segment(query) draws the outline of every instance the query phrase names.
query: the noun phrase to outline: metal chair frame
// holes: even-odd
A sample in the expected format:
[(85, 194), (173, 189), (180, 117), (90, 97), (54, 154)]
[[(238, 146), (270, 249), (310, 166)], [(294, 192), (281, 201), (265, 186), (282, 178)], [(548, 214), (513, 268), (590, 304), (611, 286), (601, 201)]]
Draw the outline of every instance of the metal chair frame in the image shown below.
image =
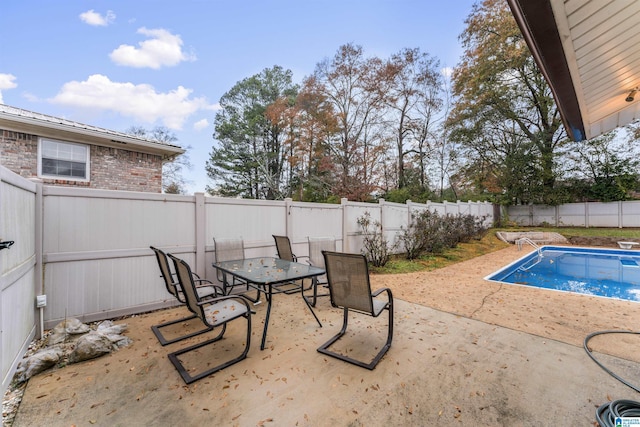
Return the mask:
[[(272, 235), (275, 241), (278, 258), (293, 262), (298, 262), (300, 258), (309, 258), (304, 256), (298, 257), (293, 253), (291, 243), (289, 237), (285, 236), (277, 235)], [(281, 292), (283, 292), (287, 294), (291, 294), (304, 291), (304, 281), (300, 281), (300, 283), (291, 282), (280, 285), (278, 287), (295, 285), (294, 286)], [(311, 289), (311, 285), (306, 289)]]
[[(318, 352), (322, 353), (370, 370), (374, 369), (391, 346), (393, 334), (393, 317), (394, 309), (392, 291), (388, 288), (381, 288), (372, 293), (370, 285), (368, 267), (366, 259), (363, 255), (323, 251), (332, 305), (343, 309), (343, 325), (340, 331), (328, 341), (318, 348)], [(350, 311), (369, 315), (376, 318), (386, 309), (389, 314), (387, 339), (385, 344), (370, 362), (363, 362), (330, 350), (328, 348), (346, 334), (348, 323), (348, 315)], [(366, 284), (367, 293), (361, 292), (352, 285), (357, 279)], [(375, 298), (385, 291), (387, 295), (388, 301), (375, 300)]]
[[(325, 269), (325, 261), (322, 252), (325, 251), (336, 251), (336, 240), (331, 237), (308, 237), (309, 249), (309, 257), (308, 262), (311, 265)], [(312, 283), (313, 295), (309, 296), (304, 295), (304, 289), (302, 289), (303, 298), (305, 298), (312, 307), (315, 307), (318, 297), (330, 296), (328, 290), (328, 282), (325, 274), (324, 276), (314, 277)], [(318, 294), (318, 286), (323, 286), (327, 289), (327, 293)]]
[[(188, 306), (210, 331), (219, 326), (221, 331), (213, 338), (168, 354), (169, 359), (182, 377), (186, 384), (199, 380), (234, 364), (246, 358), (250, 347), (251, 329), (251, 310), (247, 299), (241, 295), (228, 295), (206, 300), (198, 300), (195, 283), (189, 265), (184, 261), (168, 253), (168, 255), (173, 261), (179, 282), (184, 291), (186, 301)], [(212, 344), (222, 339), (226, 330), (227, 323), (243, 316), (247, 321), (247, 331), (245, 345), (241, 354), (225, 362), (212, 367), (194, 375), (190, 374), (179, 358), (182, 355)]]
[[(177, 299), (182, 304), (186, 305), (186, 300), (183, 292), (180, 287), (180, 284), (174, 280), (175, 273), (171, 272), (167, 255), (164, 251), (155, 247), (149, 246), (154, 251), (167, 291)], [(195, 331), (186, 335), (182, 335), (168, 340), (162, 333), (163, 328), (191, 320), (198, 316), (194, 313), (189, 316), (152, 326), (151, 328), (154, 334), (162, 346), (164, 346), (210, 331), (210, 327)], [(202, 300), (218, 296), (219, 290), (209, 281), (198, 277), (196, 273), (192, 273), (195, 278), (194, 280), (200, 283), (207, 283), (208, 285), (198, 287), (197, 296)]]
[[(240, 259), (244, 259), (244, 241), (241, 239), (219, 239), (213, 238), (214, 246), (215, 262), (219, 262)], [(234, 288), (241, 286), (245, 286), (247, 292), (250, 288), (248, 283), (235, 277), (231, 278), (231, 283), (228, 283), (228, 278), (217, 269), (216, 274), (217, 280), (222, 283), (224, 294), (228, 295), (232, 292)], [(256, 298), (246, 297), (252, 302), (257, 305), (260, 301), (260, 290), (257, 290)]]

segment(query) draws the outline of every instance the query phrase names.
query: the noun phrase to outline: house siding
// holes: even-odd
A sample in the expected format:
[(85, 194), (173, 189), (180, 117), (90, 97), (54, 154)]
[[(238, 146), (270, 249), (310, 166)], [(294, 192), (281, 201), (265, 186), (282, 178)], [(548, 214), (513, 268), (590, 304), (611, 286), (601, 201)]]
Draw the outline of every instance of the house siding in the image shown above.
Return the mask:
[[(112, 190), (136, 191), (160, 193), (162, 189), (162, 156), (115, 148), (92, 145), (88, 144), (90, 148), (90, 178), (89, 182), (60, 179), (40, 178), (43, 183), (51, 185), (79, 187)], [(13, 172), (25, 178), (37, 178), (37, 164), (38, 136), (24, 133), (5, 130), (0, 130), (0, 163)]]

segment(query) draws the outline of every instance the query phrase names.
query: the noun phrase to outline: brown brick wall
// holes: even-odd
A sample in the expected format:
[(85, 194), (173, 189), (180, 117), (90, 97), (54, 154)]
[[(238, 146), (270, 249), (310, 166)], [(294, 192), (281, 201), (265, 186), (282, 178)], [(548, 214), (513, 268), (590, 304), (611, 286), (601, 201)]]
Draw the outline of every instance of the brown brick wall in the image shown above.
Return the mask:
[(0, 133), (0, 163), (13, 172), (27, 178), (33, 177), (37, 176), (37, 146), (38, 140), (37, 136), (23, 133), (2, 130)]
[[(41, 179), (45, 184), (114, 190), (139, 191), (160, 193), (162, 189), (162, 158), (157, 155), (148, 154), (115, 148), (90, 145), (90, 181), (86, 182), (60, 179)], [(37, 158), (38, 136), (0, 129), (0, 164), (12, 171), (26, 178), (32, 178), (37, 177)]]

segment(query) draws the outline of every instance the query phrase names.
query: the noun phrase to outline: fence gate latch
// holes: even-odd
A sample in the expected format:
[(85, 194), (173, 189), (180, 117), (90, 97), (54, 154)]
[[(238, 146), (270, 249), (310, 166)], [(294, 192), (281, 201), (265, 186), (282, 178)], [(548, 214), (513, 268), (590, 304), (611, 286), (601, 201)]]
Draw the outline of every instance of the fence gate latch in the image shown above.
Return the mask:
[(14, 243), (14, 241), (3, 241), (5, 242), (0, 242), (0, 250), (5, 249), (7, 249), (11, 247)]

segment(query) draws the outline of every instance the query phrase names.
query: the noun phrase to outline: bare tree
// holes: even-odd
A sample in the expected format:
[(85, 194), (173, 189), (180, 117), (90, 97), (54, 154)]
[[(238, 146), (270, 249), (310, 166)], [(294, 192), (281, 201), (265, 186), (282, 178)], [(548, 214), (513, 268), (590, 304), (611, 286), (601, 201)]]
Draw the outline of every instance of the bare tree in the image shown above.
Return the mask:
[[(162, 188), (164, 193), (173, 194), (185, 194), (187, 190), (186, 188), (188, 181), (183, 177), (182, 173), (186, 170), (191, 170), (193, 167), (187, 154), (191, 147), (187, 146), (184, 153), (169, 160), (164, 161), (162, 167)], [(178, 138), (170, 129), (160, 126), (158, 126), (150, 130), (137, 126), (132, 126), (124, 132), (129, 134), (150, 139), (166, 144), (177, 145)]]
[(420, 179), (422, 188), (426, 188), (426, 173), (425, 168), (426, 146), (433, 126), (434, 116), (440, 109), (443, 103), (440, 97), (441, 77), (438, 71), (438, 61), (417, 49), (404, 49), (391, 57), (386, 66), (386, 74), (385, 79), (380, 79), (379, 87), (381, 98), (388, 109), (387, 119), (390, 128), (395, 130), (395, 138), (398, 183), (397, 188), (406, 187), (405, 162), (408, 155), (416, 155), (421, 172)]

